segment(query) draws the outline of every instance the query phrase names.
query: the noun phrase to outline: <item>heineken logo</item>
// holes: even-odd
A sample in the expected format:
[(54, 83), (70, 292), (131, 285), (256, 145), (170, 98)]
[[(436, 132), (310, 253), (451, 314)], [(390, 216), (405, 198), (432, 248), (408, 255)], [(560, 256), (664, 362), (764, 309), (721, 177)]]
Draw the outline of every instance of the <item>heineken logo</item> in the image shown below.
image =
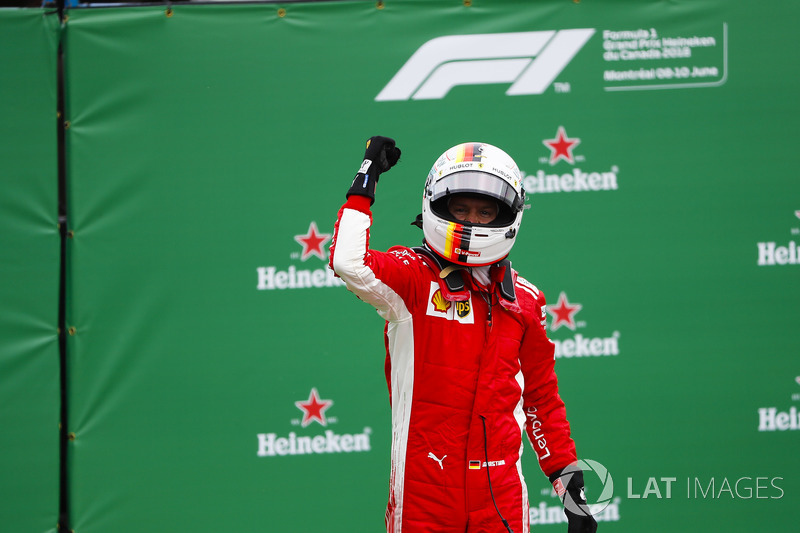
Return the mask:
[[(266, 266), (260, 266), (256, 268), (256, 290), (263, 291), (324, 288), (331, 287), (341, 287), (345, 285), (326, 264), (328, 257), (326, 245), (332, 238), (332, 234), (321, 231), (315, 221), (311, 221), (306, 230), (293, 236), (294, 241), (300, 246), (300, 251), (295, 251), (290, 254), (290, 260), (299, 261), (301, 265), (291, 264), (283, 268), (274, 265)], [(323, 263), (316, 268), (311, 267), (301, 268), (313, 256)]]
[(312, 387), (306, 399), (296, 400), (294, 404), (303, 416), (299, 419), (291, 419), (290, 424), (301, 427), (299, 432), (292, 431), (283, 436), (273, 432), (256, 434), (257, 444), (256, 456), (261, 457), (272, 457), (305, 455), (367, 452), (371, 451), (371, 444), (370, 439), (372, 431), (370, 427), (364, 427), (360, 433), (338, 433), (327, 428), (323, 433), (312, 431), (315, 427), (312, 422), (324, 427), (334, 423), (338, 423), (338, 418), (329, 416), (326, 411), (334, 405), (333, 400), (321, 398), (316, 387)]
[[(556, 358), (561, 358), (609, 356), (616, 356), (620, 354), (619, 342), (620, 338), (620, 331), (613, 331), (609, 336), (589, 336), (578, 331), (587, 327), (586, 321), (575, 317), (584, 308), (583, 304), (569, 299), (565, 291), (561, 291), (556, 304), (546, 306), (545, 312), (551, 316), (550, 331), (554, 334), (550, 340), (554, 345), (554, 354)], [(572, 332), (569, 337), (565, 338), (556, 333), (563, 326)]]
[(545, 167), (530, 173), (521, 170), (524, 188), (527, 194), (584, 192), (593, 191), (614, 191), (619, 188), (618, 179), (620, 170), (617, 164), (602, 168), (593, 165), (587, 170), (585, 166), (587, 159), (584, 152), (581, 138), (568, 133), (565, 125), (559, 125), (553, 137), (542, 139), (541, 144), (546, 150), (539, 148), (541, 155), (537, 161)]
[[(794, 239), (789, 241), (763, 241), (757, 243), (757, 266), (772, 266), (795, 265), (800, 264), (800, 249), (798, 249), (798, 244)], [(790, 235), (800, 235), (800, 227), (794, 226), (790, 228)], [(800, 218), (800, 210), (796, 210), (794, 213), (795, 218)]]

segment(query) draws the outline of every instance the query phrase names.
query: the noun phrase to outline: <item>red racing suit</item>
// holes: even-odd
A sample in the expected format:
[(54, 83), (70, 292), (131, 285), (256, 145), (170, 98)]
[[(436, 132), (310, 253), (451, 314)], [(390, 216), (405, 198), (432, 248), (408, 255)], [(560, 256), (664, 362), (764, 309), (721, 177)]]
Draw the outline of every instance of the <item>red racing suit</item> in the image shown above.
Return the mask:
[[(369, 250), (370, 198), (353, 195), (340, 210), (331, 247), (331, 266), (353, 294), (374, 307), (385, 320), (386, 376), (390, 394), (392, 417), (391, 475), (386, 521), (387, 532), (433, 532), (442, 533), (505, 532), (498, 510), (516, 533), (529, 531), (529, 503), (521, 469), (522, 435), (526, 432), (546, 476), (576, 461), (576, 454), (554, 370), (554, 347), (545, 332), (545, 297), (536, 287), (514, 273), (515, 302), (500, 298), (494, 280), (489, 288), (482, 288), (464, 271), (466, 291), (461, 301), (447, 300), (438, 265), (426, 256), (406, 247), (392, 247), (387, 253)], [(494, 507), (490, 487), (498, 508)]]

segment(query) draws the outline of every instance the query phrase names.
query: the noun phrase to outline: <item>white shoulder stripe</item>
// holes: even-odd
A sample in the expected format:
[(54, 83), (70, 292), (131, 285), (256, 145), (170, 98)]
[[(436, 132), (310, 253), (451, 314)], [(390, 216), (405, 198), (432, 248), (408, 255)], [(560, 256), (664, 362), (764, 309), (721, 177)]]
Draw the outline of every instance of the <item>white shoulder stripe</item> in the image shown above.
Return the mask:
[(524, 290), (530, 294), (536, 299), (538, 299), (539, 294), (535, 287), (532, 287), (521, 284), (517, 284), (516, 287)]
[(518, 275), (516, 282), (516, 286), (521, 288), (525, 290), (531, 294), (538, 299), (540, 293), (539, 289), (524, 278)]

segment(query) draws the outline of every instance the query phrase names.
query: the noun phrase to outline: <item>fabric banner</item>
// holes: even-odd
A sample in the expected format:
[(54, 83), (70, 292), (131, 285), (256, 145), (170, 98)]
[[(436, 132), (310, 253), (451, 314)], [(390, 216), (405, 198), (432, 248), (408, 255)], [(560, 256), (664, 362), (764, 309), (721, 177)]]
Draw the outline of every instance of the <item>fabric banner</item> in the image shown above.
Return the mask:
[(59, 421), (60, 413), (59, 352), (57, 339), (60, 250), (57, 215), (58, 183), (57, 168), (56, 63), (60, 24), (55, 14), (41, 9), (22, 10), (0, 9), (0, 164), (2, 191), (0, 195), (0, 354), (0, 480), (0, 530), (26, 532), (55, 531), (59, 507)]
[[(384, 373), (383, 321), (348, 292), (326, 267), (334, 219), (371, 134), (392, 136), (404, 152), (400, 162), (378, 185), (370, 246), (418, 245), (423, 235), (410, 223), (420, 210), (420, 192), (429, 168), (442, 151), (464, 141), (482, 141), (501, 146), (522, 168), (529, 206), (511, 257), (516, 269), (546, 293), (561, 390), (586, 475), (587, 494), (603, 531), (636, 531), (647, 527), (680, 531), (790, 529), (800, 484), (795, 456), (800, 434), (800, 380), (794, 336), (799, 293), (800, 186), (789, 163), (799, 81), (792, 71), (799, 53), (785, 43), (799, 7), (787, 0), (757, 6), (714, 0), (609, 3), (416, 1), (144, 6), (71, 9), (64, 27), (69, 215), (67, 320), (75, 333), (68, 338), (71, 526), (80, 533), (115, 531), (381, 531), (389, 476), (390, 416)], [(54, 185), (31, 185), (56, 174), (51, 114), (39, 134), (6, 130), (3, 167), (26, 172), (24, 195), (5, 194), (1, 228), (20, 243), (6, 248), (3, 268), (22, 272), (38, 293), (2, 304), (11, 352), (51, 358), (35, 379), (57, 380), (55, 333), (57, 237), (53, 220)], [(33, 98), (32, 110), (53, 109), (55, 47), (42, 51), (44, 30), (25, 32), (41, 71), (24, 92), (0, 85), (6, 110)], [(534, 529), (565, 530), (562, 507), (527, 446), (523, 459)], [(36, 408), (57, 414), (58, 391), (46, 389), (7, 416), (19, 417)], [(34, 16), (2, 14), (2, 42), (23, 40), (4, 30), (34, 25)], [(1, 396), (16, 404), (36, 390), (4, 378)], [(28, 76), (31, 63), (5, 53), (5, 64)], [(54, 450), (55, 432), (25, 451)], [(6, 280), (4, 295), (25, 286)], [(37, 156), (26, 156), (19, 147), (36, 146)]]

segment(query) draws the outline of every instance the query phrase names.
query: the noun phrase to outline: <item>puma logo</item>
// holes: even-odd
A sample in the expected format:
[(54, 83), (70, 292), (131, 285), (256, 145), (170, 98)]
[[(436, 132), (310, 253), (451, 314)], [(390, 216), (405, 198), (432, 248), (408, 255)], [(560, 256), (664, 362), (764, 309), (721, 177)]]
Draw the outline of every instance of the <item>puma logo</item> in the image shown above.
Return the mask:
[(448, 455), (445, 455), (440, 459), (435, 456), (432, 452), (429, 452), (428, 457), (434, 460), (439, 464), (441, 470), (442, 469), (443, 471), (443, 467), (442, 462), (447, 456)]

